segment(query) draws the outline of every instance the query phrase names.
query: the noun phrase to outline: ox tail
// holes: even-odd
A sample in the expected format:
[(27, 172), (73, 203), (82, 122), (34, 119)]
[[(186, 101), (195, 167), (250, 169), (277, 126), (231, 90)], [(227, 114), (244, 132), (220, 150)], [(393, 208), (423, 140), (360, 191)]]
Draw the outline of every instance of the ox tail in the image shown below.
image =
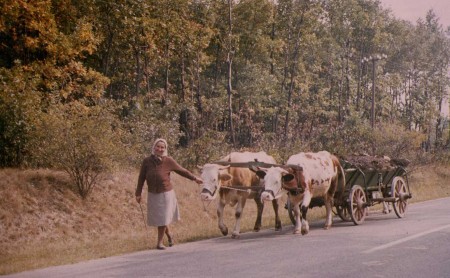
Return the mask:
[(337, 196), (340, 200), (341, 198), (345, 192), (346, 181), (345, 176), (345, 172), (338, 158), (337, 157), (333, 157), (333, 161), (338, 169), (337, 182), (336, 193), (340, 194)]
[(345, 172), (341, 164), (339, 163), (339, 180), (338, 185), (339, 183), (339, 188), (341, 192), (341, 198), (345, 191), (346, 181)]

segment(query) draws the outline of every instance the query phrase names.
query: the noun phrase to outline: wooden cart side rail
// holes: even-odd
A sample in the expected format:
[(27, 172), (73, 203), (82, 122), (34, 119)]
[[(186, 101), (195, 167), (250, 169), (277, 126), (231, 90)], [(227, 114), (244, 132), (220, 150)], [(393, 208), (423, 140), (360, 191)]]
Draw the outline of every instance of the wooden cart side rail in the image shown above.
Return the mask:
[(360, 185), (364, 187), (366, 183), (366, 178), (365, 174), (360, 168), (356, 167), (354, 168), (344, 168), (346, 184), (346, 190), (350, 190), (353, 185), (357, 183), (354, 183), (359, 180), (357, 179), (362, 179), (363, 182)]

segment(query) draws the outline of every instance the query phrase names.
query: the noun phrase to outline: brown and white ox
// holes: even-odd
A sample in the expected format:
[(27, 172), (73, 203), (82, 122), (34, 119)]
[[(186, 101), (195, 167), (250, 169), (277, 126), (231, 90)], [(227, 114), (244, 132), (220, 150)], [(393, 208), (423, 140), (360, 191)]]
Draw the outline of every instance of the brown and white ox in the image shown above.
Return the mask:
[(290, 156), (284, 167), (272, 167), (268, 169), (263, 169), (259, 168), (257, 175), (264, 180), (265, 191), (260, 195), (263, 201), (271, 201), (280, 197), (284, 193), (289, 192), (288, 196), (293, 207), (296, 221), (294, 234), (301, 233), (303, 236), (309, 232), (309, 226), (306, 215), (312, 201), (323, 201), (326, 207), (326, 216), (325, 229), (329, 229), (332, 224), (332, 210), (334, 198), (336, 191), (342, 192), (345, 185), (345, 175), (338, 158), (326, 151), (322, 151), (317, 153), (300, 153)]
[[(262, 180), (259, 179), (256, 173), (244, 167), (237, 167), (223, 166), (216, 164), (205, 164), (201, 169), (201, 176), (203, 183), (201, 194), (202, 201), (211, 201), (220, 196), (217, 206), (218, 224), (219, 228), (223, 235), (228, 235), (228, 229), (223, 220), (224, 207), (228, 204), (232, 207), (236, 205), (235, 214), (236, 222), (232, 234), (232, 238), (238, 238), (240, 233), (240, 222), (243, 210), (247, 199), (254, 199), (257, 206), (257, 217), (253, 231), (259, 231), (261, 227), (261, 220), (264, 206), (264, 202), (260, 199), (260, 193), (262, 189)], [(243, 163), (255, 161), (273, 164), (276, 163), (273, 157), (268, 155), (264, 152), (233, 152), (218, 161)], [(274, 199), (272, 202), (275, 213), (275, 230), (281, 230), (281, 221), (278, 214), (278, 200)], [(226, 188), (222, 188), (223, 186), (228, 187), (234, 186), (243, 187), (250, 188), (246, 190), (238, 189), (238, 190)], [(249, 190), (253, 186), (261, 187), (259, 190)]]

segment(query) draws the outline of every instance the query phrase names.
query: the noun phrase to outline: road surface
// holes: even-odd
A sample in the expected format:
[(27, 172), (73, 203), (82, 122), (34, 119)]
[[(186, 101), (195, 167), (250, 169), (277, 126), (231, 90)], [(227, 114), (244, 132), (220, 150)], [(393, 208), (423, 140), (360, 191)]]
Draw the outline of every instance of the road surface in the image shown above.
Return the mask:
[(426, 202), (409, 205), (405, 218), (398, 219), (393, 211), (386, 215), (376, 212), (370, 212), (364, 223), (357, 226), (349, 222), (343, 222), (336, 217), (331, 230), (322, 230), (323, 220), (310, 223), (310, 232), (307, 236), (293, 235), (293, 226), (284, 226), (282, 232), (266, 230), (257, 233), (251, 232), (242, 234), (240, 239), (234, 240), (229, 237), (223, 237), (176, 245), (163, 251), (157, 250), (143, 251), (126, 255), (24, 272), (5, 277), (191, 277), (341, 277), (345, 278), (360, 277), (418, 277), (435, 278), (450, 277), (450, 197)]

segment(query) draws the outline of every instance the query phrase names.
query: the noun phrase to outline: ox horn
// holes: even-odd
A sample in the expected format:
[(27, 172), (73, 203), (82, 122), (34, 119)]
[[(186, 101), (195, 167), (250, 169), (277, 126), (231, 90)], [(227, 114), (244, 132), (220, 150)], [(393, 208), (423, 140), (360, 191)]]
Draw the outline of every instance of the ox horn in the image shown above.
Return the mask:
[(220, 170), (224, 170), (230, 168), (230, 165), (229, 165), (227, 166), (225, 166), (218, 169)]

